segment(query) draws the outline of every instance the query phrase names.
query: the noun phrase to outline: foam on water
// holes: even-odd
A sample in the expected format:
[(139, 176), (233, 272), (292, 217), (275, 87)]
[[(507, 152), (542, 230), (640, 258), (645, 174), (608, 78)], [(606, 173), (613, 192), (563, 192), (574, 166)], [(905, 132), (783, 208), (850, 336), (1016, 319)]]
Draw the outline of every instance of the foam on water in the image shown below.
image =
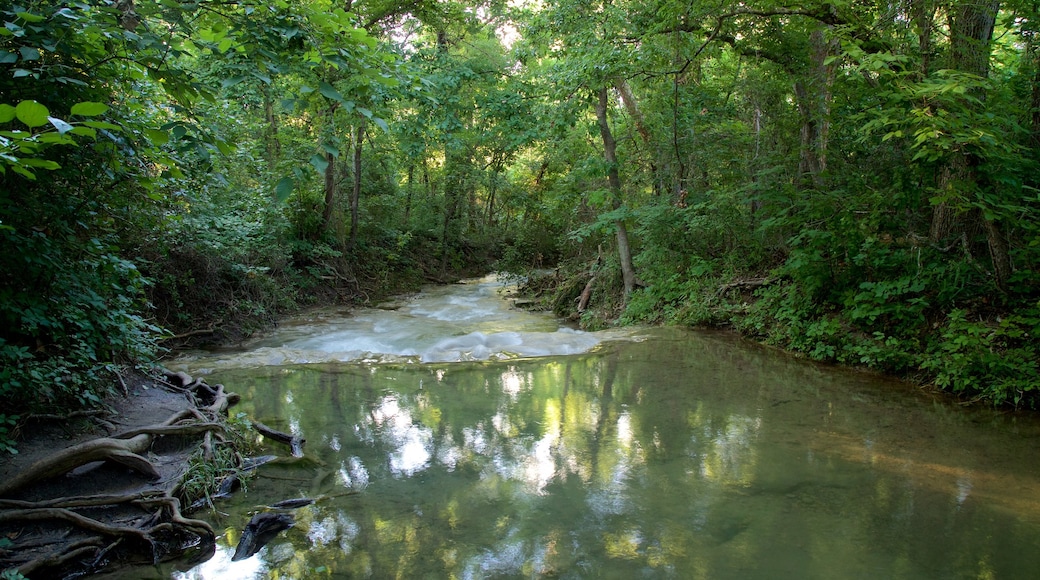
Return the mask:
[(562, 326), (558, 320), (544, 313), (535, 313), (515, 308), (508, 294), (515, 288), (495, 275), (453, 285), (432, 287), (414, 296), (402, 300), (390, 308), (345, 309), (341, 307), (316, 309), (284, 321), (273, 332), (245, 344), (240, 349), (187, 353), (170, 362), (169, 367), (203, 373), (216, 369), (330, 362), (411, 362), (422, 363), (493, 360), (578, 354), (590, 351), (606, 339), (630, 337), (632, 330), (590, 333)]

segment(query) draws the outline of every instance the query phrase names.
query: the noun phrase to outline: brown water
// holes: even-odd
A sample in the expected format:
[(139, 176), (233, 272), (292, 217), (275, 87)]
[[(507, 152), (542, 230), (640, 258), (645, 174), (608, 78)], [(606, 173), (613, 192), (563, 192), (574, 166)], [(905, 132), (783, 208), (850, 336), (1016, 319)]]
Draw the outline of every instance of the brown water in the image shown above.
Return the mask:
[[(908, 386), (860, 373), (811, 365), (722, 334), (665, 329), (640, 330), (638, 338), (598, 337), (591, 353), (457, 362), (337, 362), (241, 368), (226, 364), (206, 379), (223, 383), (244, 396), (238, 411), (307, 439), (304, 458), (263, 467), (247, 489), (205, 516), (226, 533), (214, 557), (184, 572), (162, 569), (138, 571), (135, 577), (232, 578), (1040, 578), (1040, 424), (1034, 418), (967, 409), (925, 396)], [(317, 504), (294, 511), (298, 523), (247, 561), (229, 562), (242, 527), (259, 505), (297, 497), (319, 497)]]

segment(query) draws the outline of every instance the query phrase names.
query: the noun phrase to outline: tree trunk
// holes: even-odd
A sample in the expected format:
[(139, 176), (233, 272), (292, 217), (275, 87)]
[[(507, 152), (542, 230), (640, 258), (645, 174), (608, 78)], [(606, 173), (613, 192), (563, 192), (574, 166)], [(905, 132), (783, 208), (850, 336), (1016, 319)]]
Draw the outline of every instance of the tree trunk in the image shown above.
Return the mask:
[(408, 165), (407, 175), (406, 200), (404, 214), (404, 226), (407, 230), (409, 224), (414, 188), (414, 175), (415, 167), (413, 162)]
[(322, 220), (322, 232), (327, 232), (330, 230), (336, 195), (335, 160), (332, 153), (326, 151), (324, 157), (326, 164), (324, 172), (324, 204)]
[(278, 129), (277, 118), (274, 111), (274, 104), (269, 85), (263, 84), (262, 89), (264, 100), (264, 112), (266, 123), (263, 136), (265, 145), (265, 155), (268, 166), (274, 167), (280, 154), (280, 144), (277, 138)]
[(822, 174), (827, 170), (827, 154), (830, 124), (830, 114), (835, 66), (826, 62), (836, 42), (827, 38), (827, 28), (819, 28), (810, 35), (810, 70), (807, 78), (796, 81), (794, 87), (797, 106), (802, 121), (801, 132), (799, 171), (803, 186), (818, 188), (823, 187)]
[[(596, 112), (605, 154), (605, 159), (608, 166), (608, 183), (613, 199), (614, 210), (623, 207), (623, 202), (620, 179), (616, 154), (616, 142), (611, 132), (607, 118), (608, 98), (607, 87), (602, 87), (599, 91)], [(619, 256), (623, 278), (625, 302), (635, 287), (636, 279), (626, 227), (623, 220), (617, 219), (615, 223)]]
[(357, 241), (357, 232), (359, 225), (359, 204), (362, 180), (362, 152), (365, 129), (365, 124), (361, 120), (355, 129), (354, 141), (353, 146), (354, 150), (353, 159), (353, 184), (350, 201), (351, 221), (350, 237), (348, 243), (348, 249), (353, 249)]
[[(951, 8), (948, 15), (950, 34), (950, 68), (975, 75), (981, 78), (988, 78), (991, 42), (995, 24), (1000, 5), (1000, 1), (984, 1), (964, 0)], [(946, 199), (966, 199), (974, 195), (972, 191), (985, 186), (980, 180), (976, 167), (980, 161), (971, 151), (956, 151), (942, 170), (939, 185)], [(979, 220), (985, 233), (994, 275), (998, 287), (1004, 288), (1013, 269), (1006, 241), (998, 221), (986, 217), (983, 212), (972, 212), (972, 221)], [(957, 235), (965, 235), (961, 209), (944, 200), (933, 207), (930, 235), (933, 242), (941, 242)], [(985, 92), (978, 88), (971, 95), (981, 103), (987, 98)]]
[(658, 170), (658, 160), (665, 160), (666, 164), (667, 157), (662, 153), (660, 145), (655, 143), (651, 133), (646, 124), (644, 115), (640, 109), (629, 84), (624, 79), (615, 80), (615, 87), (620, 94), (622, 103), (626, 109), (651, 156), (650, 165), (655, 195), (661, 195), (666, 191), (662, 173), (667, 173), (668, 167), (666, 167), (664, 172)]

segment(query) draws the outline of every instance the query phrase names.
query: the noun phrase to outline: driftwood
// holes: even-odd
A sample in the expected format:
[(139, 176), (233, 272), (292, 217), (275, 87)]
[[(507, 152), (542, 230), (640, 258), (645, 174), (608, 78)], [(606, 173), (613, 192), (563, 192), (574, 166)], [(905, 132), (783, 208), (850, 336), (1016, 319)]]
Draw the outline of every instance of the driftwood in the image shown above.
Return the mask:
[(253, 426), (263, 436), (282, 443), (289, 445), (291, 452), (294, 457), (300, 457), (303, 455), (302, 446), (307, 441), (303, 438), (279, 431), (271, 428), (259, 422), (254, 421)]
[[(202, 439), (207, 446), (223, 443), (225, 432), (224, 415), (238, 397), (220, 385), (212, 387), (186, 374), (166, 371), (165, 382), (177, 391), (187, 393), (195, 407), (176, 412), (162, 422), (79, 443), (40, 460), (0, 484), (0, 530), (13, 544), (0, 552), (0, 569), (13, 569), (24, 575), (59, 577), (97, 572), (111, 561), (132, 560), (147, 553), (147, 564), (177, 556), (190, 546), (205, 550), (215, 544), (215, 533), (207, 522), (185, 517), (181, 510), (179, 478), (149, 457), (152, 445), (160, 436)], [(136, 484), (130, 481), (131, 490), (119, 493), (47, 498), (18, 498), (24, 489), (40, 496), (40, 484), (96, 462), (113, 462), (126, 466), (149, 481), (165, 477), (165, 482)], [(185, 460), (189, 451), (177, 451), (174, 466)]]

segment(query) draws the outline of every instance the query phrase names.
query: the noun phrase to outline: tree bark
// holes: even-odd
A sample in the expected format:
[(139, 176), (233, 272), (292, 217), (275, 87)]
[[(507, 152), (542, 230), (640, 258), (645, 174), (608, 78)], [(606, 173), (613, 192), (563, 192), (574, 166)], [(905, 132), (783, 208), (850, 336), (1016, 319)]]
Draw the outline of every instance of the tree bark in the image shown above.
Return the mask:
[(823, 187), (822, 174), (827, 170), (827, 151), (829, 143), (830, 113), (835, 68), (833, 64), (826, 64), (835, 42), (827, 37), (826, 33), (829, 28), (824, 27), (813, 31), (810, 36), (811, 51), (808, 77), (795, 82), (794, 88), (798, 110), (802, 120), (799, 171), (803, 185), (818, 188)]
[(324, 159), (326, 163), (324, 174), (324, 205), (322, 219), (322, 231), (326, 232), (330, 230), (336, 195), (335, 162), (333, 155), (329, 152), (325, 152)]
[[(629, 84), (624, 79), (615, 80), (615, 87), (621, 97), (622, 103), (626, 109), (651, 156), (650, 165), (655, 195), (662, 195), (666, 190), (664, 182), (664, 175), (668, 172), (667, 161), (667, 156), (663, 154), (661, 146), (655, 142), (651, 133), (646, 124), (644, 115), (640, 109)], [(664, 171), (659, 170), (658, 161), (665, 161)]]
[[(988, 79), (992, 37), (1001, 2), (993, 0), (985, 1), (963, 0), (950, 8), (948, 15), (950, 35), (950, 68)], [(956, 151), (940, 174), (939, 186), (946, 199), (965, 199), (972, 195), (972, 191), (986, 186), (980, 180), (977, 169), (980, 160), (970, 151)], [(981, 219), (981, 226), (985, 233), (994, 275), (998, 287), (1005, 288), (1007, 280), (1013, 269), (1007, 243), (999, 222), (979, 212), (971, 212), (973, 223)], [(933, 242), (940, 243), (954, 236), (965, 234), (964, 214), (962, 209), (944, 200), (933, 207), (930, 237)], [(980, 103), (987, 97), (983, 89), (977, 89), (972, 94)]]
[(351, 221), (351, 226), (348, 244), (348, 249), (352, 249), (356, 246), (357, 238), (357, 232), (359, 225), (359, 204), (362, 180), (362, 151), (365, 132), (365, 123), (361, 120), (355, 129), (354, 139), (353, 166), (353, 184), (350, 201)]
[[(603, 142), (605, 159), (608, 166), (608, 183), (613, 199), (614, 210), (619, 209), (623, 206), (623, 200), (616, 151), (616, 142), (610, 129), (607, 116), (608, 102), (608, 92), (605, 86), (599, 89), (596, 111), (601, 137)], [(636, 278), (626, 226), (623, 220), (617, 219), (615, 223), (620, 265), (622, 270), (624, 289), (624, 298), (627, 303), (628, 297), (635, 288)]]

